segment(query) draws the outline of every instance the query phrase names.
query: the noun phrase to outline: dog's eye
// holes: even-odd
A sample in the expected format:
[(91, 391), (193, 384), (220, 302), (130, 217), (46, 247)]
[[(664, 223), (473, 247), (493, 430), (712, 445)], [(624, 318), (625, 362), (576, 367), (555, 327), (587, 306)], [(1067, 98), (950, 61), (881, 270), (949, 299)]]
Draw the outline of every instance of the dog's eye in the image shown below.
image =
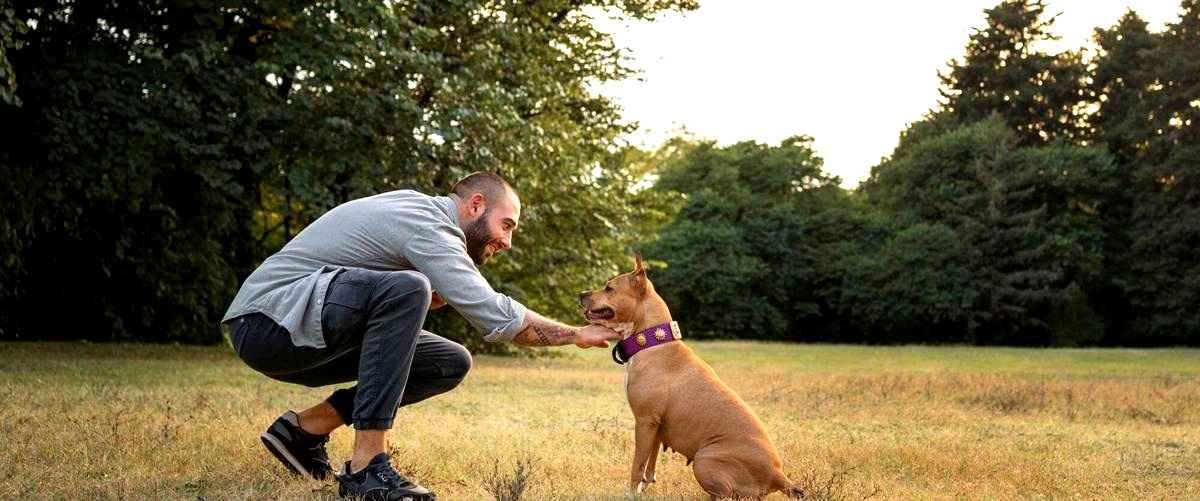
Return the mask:
[(609, 293), (613, 292), (613, 289), (611, 285), (606, 285), (604, 289), (604, 291)]

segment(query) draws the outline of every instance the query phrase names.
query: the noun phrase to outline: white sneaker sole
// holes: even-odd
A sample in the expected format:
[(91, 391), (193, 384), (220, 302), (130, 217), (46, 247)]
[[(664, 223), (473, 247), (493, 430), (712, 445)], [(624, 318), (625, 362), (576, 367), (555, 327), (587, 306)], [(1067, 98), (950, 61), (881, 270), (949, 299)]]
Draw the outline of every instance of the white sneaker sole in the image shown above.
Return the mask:
[(278, 439), (269, 433), (264, 433), (259, 436), (264, 444), (278, 457), (288, 462), (294, 470), (296, 472), (310, 479), (314, 479), (312, 475), (287, 449)]

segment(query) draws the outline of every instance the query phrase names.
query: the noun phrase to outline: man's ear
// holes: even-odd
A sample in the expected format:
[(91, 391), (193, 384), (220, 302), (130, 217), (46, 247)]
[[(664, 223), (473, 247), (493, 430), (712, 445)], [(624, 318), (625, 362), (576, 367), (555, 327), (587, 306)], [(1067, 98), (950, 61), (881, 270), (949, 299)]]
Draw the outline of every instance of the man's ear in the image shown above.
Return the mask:
[(487, 198), (481, 193), (475, 192), (468, 199), (468, 207), (471, 208), (472, 212), (478, 214), (482, 214), (482, 212), (486, 210)]

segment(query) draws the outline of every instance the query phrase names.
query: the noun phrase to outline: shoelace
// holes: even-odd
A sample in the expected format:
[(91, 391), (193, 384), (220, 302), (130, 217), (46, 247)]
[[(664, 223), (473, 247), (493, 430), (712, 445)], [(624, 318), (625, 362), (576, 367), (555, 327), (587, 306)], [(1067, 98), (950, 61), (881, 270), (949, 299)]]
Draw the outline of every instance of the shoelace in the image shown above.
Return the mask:
[(324, 446), (325, 446), (329, 439), (328, 436), (324, 436), (306, 449), (313, 453), (312, 457), (319, 462), (327, 465), (329, 464), (327, 452)]
[(308, 450), (318, 453), (319, 457), (325, 458), (327, 457), (327, 453), (325, 449), (325, 446), (329, 438), (324, 439), (319, 441), (308, 447)]
[(409, 483), (407, 479), (399, 474), (390, 464), (387, 464), (378, 469), (377, 474), (384, 483), (392, 487), (403, 487)]

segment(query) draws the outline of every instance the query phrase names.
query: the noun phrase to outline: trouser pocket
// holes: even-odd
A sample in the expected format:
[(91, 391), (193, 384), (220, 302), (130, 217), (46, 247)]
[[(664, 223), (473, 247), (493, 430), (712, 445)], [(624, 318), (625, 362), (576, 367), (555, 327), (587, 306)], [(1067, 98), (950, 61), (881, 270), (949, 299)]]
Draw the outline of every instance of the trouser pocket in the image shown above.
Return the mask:
[(367, 308), (371, 293), (379, 278), (364, 270), (349, 269), (339, 273), (330, 281), (321, 314), (322, 330), (327, 345), (338, 345), (341, 340), (360, 337), (365, 330), (367, 317)]

